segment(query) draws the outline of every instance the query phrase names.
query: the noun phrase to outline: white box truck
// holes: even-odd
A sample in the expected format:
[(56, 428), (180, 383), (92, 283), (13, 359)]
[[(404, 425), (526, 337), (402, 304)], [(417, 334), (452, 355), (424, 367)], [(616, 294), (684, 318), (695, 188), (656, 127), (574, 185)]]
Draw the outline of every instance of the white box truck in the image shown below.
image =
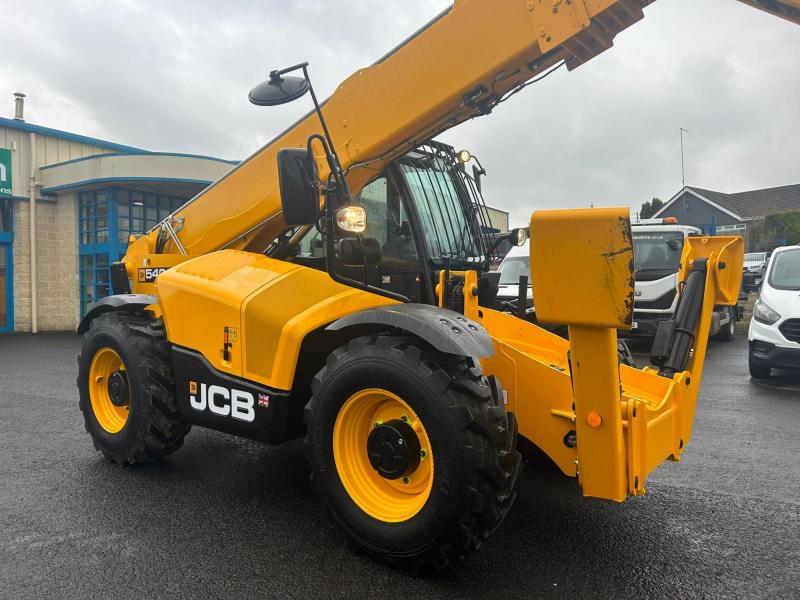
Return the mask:
[[(632, 330), (620, 333), (626, 335), (648, 337), (654, 337), (660, 321), (672, 318), (676, 309), (680, 292), (678, 277), (686, 238), (703, 234), (699, 228), (678, 224), (674, 218), (641, 220), (632, 224), (635, 267), (634, 319)], [(711, 334), (723, 341), (733, 341), (736, 321), (740, 318), (741, 312), (738, 307), (728, 307), (718, 306), (714, 311)]]

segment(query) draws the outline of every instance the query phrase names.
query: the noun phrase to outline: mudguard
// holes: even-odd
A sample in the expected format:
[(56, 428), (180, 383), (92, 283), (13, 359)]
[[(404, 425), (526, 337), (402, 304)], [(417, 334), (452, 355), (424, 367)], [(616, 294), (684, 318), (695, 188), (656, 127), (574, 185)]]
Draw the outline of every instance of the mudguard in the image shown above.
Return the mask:
[(441, 352), (457, 355), (475, 357), (491, 357), (494, 353), (492, 340), (485, 328), (480, 324), (455, 311), (423, 304), (406, 303), (386, 306), (366, 310), (348, 315), (330, 324), (326, 329), (336, 331), (357, 325), (381, 325), (401, 329), (419, 337)]
[(158, 301), (156, 297), (152, 295), (142, 294), (121, 294), (105, 297), (91, 305), (87, 313), (81, 320), (77, 329), (77, 333), (81, 334), (85, 333), (89, 330), (90, 322), (99, 315), (108, 312), (120, 310), (126, 312), (132, 312), (140, 310), (149, 305), (156, 304)]

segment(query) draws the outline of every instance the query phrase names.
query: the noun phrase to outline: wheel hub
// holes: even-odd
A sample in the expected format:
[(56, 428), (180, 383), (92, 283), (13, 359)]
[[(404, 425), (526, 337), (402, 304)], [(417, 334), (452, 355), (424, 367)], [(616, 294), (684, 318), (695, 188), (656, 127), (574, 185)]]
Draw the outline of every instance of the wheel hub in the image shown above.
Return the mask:
[(367, 448), (370, 463), (380, 476), (386, 479), (395, 480), (413, 473), (420, 464), (420, 442), (413, 428), (407, 423), (399, 419), (395, 419), (375, 426), (368, 437)]
[(108, 393), (111, 403), (115, 406), (120, 407), (129, 403), (128, 385), (126, 373), (120, 370), (116, 370), (108, 377)]

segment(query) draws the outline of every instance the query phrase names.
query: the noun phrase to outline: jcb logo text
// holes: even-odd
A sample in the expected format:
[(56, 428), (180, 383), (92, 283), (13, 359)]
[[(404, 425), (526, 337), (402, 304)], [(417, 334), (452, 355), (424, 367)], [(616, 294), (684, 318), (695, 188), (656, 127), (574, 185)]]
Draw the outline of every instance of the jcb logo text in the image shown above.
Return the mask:
[(224, 417), (229, 416), (234, 419), (249, 422), (253, 422), (255, 418), (254, 402), (254, 396), (248, 392), (234, 389), (230, 390), (221, 386), (215, 385), (208, 386), (204, 383), (199, 383), (199, 396), (197, 392), (198, 384), (192, 381), (189, 386), (190, 390), (190, 406), (197, 411), (203, 411), (207, 410), (213, 414)]

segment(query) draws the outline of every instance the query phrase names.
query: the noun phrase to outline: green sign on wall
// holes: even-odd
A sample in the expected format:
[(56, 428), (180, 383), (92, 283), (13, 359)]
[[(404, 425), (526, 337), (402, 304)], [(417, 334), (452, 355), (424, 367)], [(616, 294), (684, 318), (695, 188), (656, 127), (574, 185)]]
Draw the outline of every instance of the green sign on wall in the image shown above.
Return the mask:
[(0, 148), (0, 195), (12, 195), (12, 177), (11, 150)]

